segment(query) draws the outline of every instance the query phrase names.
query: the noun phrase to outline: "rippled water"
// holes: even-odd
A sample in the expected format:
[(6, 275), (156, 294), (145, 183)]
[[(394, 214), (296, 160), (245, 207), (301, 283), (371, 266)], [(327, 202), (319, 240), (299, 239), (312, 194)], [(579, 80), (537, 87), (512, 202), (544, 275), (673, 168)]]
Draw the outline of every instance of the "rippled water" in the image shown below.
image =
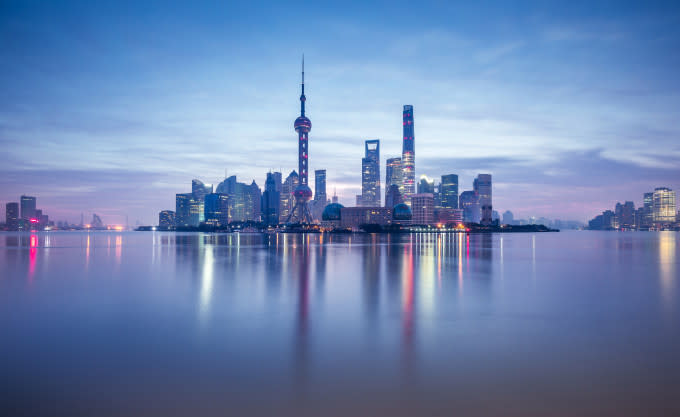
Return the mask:
[(680, 415), (680, 237), (675, 232), (576, 232), (492, 235), (298, 235), (56, 232), (31, 234), (0, 233), (0, 415), (179, 415), (379, 415), (412, 416), (437, 415)]

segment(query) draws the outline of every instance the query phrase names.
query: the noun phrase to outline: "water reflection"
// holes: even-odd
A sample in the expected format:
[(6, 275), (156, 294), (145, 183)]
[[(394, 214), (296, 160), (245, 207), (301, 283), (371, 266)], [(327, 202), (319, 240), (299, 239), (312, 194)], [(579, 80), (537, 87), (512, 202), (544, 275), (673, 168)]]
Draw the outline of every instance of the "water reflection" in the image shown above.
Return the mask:
[[(680, 342), (677, 310), (678, 291), (678, 233), (509, 235), (420, 234), (402, 235), (188, 234), (184, 233), (126, 233), (0, 234), (0, 305), (12, 314), (0, 314), (0, 325), (13, 331), (13, 344), (0, 344), (0, 366), (7, 379), (39, 391), (46, 381), (64, 391), (64, 403), (90, 397), (93, 404), (106, 404), (107, 398), (128, 398), (130, 380), (152, 387), (139, 396), (155, 404), (185, 395), (217, 404), (236, 415), (262, 415), (267, 413), (247, 412), (253, 403), (261, 403), (263, 393), (281, 393), (299, 404), (334, 397), (333, 405), (359, 402), (393, 406), (380, 412), (334, 413), (348, 415), (428, 415), (413, 397), (425, 393), (438, 410), (453, 396), (461, 403), (461, 414), (497, 415), (499, 411), (468, 406), (480, 391), (495, 404), (513, 398), (535, 406), (533, 415), (545, 415), (545, 403), (537, 403), (534, 388), (538, 383), (549, 398), (574, 397), (585, 378), (593, 381), (593, 397), (600, 400), (615, 391), (616, 398), (650, 399), (660, 390), (670, 399), (667, 375), (680, 375), (677, 352)], [(62, 383), (66, 373), (81, 387), (107, 385), (103, 393), (77, 389)], [(197, 384), (167, 385), (168, 374)], [(635, 326), (622, 326), (620, 319), (634, 316)], [(315, 415), (331, 415), (335, 409), (321, 407)], [(202, 414), (181, 408), (175, 415)], [(639, 381), (651, 382), (641, 395)], [(94, 362), (105, 377), (92, 372)], [(161, 409), (158, 414), (172, 415), (174, 410)], [(602, 383), (623, 379), (625, 384)], [(573, 362), (587, 365), (574, 370)], [(285, 411), (271, 415), (292, 415)]]
[(668, 231), (663, 232), (659, 232), (659, 254), (660, 278), (662, 297), (667, 308), (672, 309), (675, 300), (676, 282), (677, 278), (676, 267), (678, 261), (676, 259), (676, 245), (677, 233)]

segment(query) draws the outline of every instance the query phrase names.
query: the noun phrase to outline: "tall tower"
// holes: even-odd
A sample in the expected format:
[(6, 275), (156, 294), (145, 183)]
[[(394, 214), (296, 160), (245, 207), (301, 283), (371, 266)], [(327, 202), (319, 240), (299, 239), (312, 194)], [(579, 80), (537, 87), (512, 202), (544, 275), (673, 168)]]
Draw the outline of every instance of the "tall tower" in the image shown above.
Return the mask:
[(415, 192), (415, 161), (414, 138), (414, 130), (413, 105), (404, 105), (403, 116), (403, 143), (402, 160), (403, 182), (403, 194), (407, 202), (410, 202), (410, 198)]
[(362, 191), (361, 200), (362, 206), (373, 207), (379, 207), (380, 205), (380, 154), (380, 144), (378, 139), (373, 140), (367, 140), (365, 143), (365, 156), (362, 160)]
[(301, 88), (302, 92), (300, 97), (301, 107), (301, 115), (294, 121), (294, 128), (298, 135), (299, 178), (299, 184), (293, 192), (293, 196), (295, 200), (295, 204), (288, 217), (287, 222), (302, 223), (312, 223), (310, 211), (307, 203), (312, 198), (312, 192), (308, 185), (308, 134), (311, 129), (311, 122), (305, 115), (305, 106), (306, 98), (304, 92), (304, 55), (302, 61), (302, 79)]

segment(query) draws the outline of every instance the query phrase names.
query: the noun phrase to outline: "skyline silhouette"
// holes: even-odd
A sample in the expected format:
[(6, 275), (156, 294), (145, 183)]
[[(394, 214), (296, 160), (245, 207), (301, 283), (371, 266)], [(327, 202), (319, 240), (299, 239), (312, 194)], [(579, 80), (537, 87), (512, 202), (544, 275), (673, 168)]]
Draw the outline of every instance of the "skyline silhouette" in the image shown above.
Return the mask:
[[(21, 194), (37, 196), (54, 219), (77, 221), (82, 211), (99, 213), (106, 223), (124, 223), (125, 216), (151, 225), (158, 211), (174, 206), (173, 196), (194, 178), (217, 184), (226, 169), (243, 181), (255, 180), (262, 188), (267, 170), (281, 170), (284, 176), (297, 167), (297, 138), (290, 125), (298, 110), (300, 53), (307, 54), (307, 93), (314, 98), (307, 109), (315, 120), (309, 170), (327, 169), (328, 190), (336, 189), (343, 204), (351, 206), (361, 187), (361, 157), (365, 139), (381, 139), (381, 180), (386, 159), (401, 155), (401, 107), (412, 103), (417, 110), (417, 177), (458, 173), (461, 191), (471, 188), (473, 177), (484, 171), (494, 175), (494, 210), (511, 210), (518, 217), (541, 216), (585, 221), (618, 201), (633, 200), (638, 206), (645, 191), (661, 186), (680, 190), (680, 129), (676, 122), (680, 105), (680, 81), (677, 75), (680, 11), (676, 4), (645, 6), (619, 2), (562, 6), (522, 2), (512, 8), (492, 1), (492, 6), (422, 5), (403, 15), (403, 6), (380, 7), (350, 3), (331, 8), (311, 4), (300, 10), (280, 5), (180, 5), (123, 3), (104, 8), (79, 2), (61, 2), (56, 5), (4, 4), (0, 22), (3, 44), (0, 57), (6, 64), (0, 76), (5, 99), (0, 105), (0, 203), (16, 201)], [(305, 20), (305, 28), (290, 23), (297, 19)]]

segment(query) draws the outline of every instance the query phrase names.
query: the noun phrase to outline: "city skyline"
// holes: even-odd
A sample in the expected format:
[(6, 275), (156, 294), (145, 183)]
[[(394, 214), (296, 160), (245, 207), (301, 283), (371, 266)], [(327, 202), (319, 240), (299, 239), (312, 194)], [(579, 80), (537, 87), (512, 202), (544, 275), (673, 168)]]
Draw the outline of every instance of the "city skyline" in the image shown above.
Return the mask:
[[(226, 10), (200, 9), (183, 18), (180, 10), (135, 10), (135, 16), (128, 16), (128, 5), (105, 11), (68, 4), (57, 9), (8, 6), (0, 21), (8, 43), (0, 54), (8, 65), (0, 79), (7, 98), (0, 106), (2, 162), (0, 203), (14, 202), (21, 195), (36, 195), (52, 218), (77, 222), (82, 212), (99, 214), (106, 223), (124, 224), (125, 217), (154, 225), (158, 211), (174, 208), (173, 194), (194, 177), (217, 185), (226, 169), (244, 182), (264, 185), (267, 170), (289, 173), (296, 166), (295, 137), (289, 124), (297, 109), (299, 50), (290, 47), (299, 43), (313, 60), (308, 65), (315, 123), (310, 170), (326, 169), (328, 189), (337, 189), (343, 204), (350, 207), (361, 190), (361, 173), (356, 168), (366, 139), (381, 138), (381, 168), (388, 158), (402, 156), (402, 107), (407, 103), (418, 109), (416, 177), (458, 174), (460, 193), (472, 189), (472, 181), (480, 172), (494, 175), (494, 210), (510, 210), (518, 217), (541, 216), (585, 221), (618, 201), (631, 200), (639, 207), (643, 192), (656, 187), (680, 188), (680, 152), (676, 122), (680, 88), (672, 70), (677, 67), (677, 10), (660, 7), (651, 10), (623, 4), (615, 13), (595, 7), (589, 9), (575, 8), (566, 14), (560, 6), (545, 7), (520, 23), (495, 11), (457, 26), (467, 16), (479, 16), (475, 7), (423, 8), (413, 15), (412, 36), (403, 36), (396, 25), (374, 22), (381, 30), (362, 29), (373, 11), (355, 21), (343, 10), (330, 19), (326, 9), (310, 8), (308, 23), (320, 35), (312, 40), (300, 28), (285, 37), (281, 10), (242, 9), (249, 23), (260, 17), (252, 31), (228, 18)], [(187, 29), (187, 40), (176, 46), (163, 38), (176, 28)], [(123, 29), (141, 41), (134, 46), (111, 37)], [(248, 52), (237, 47), (232, 30), (251, 42)], [(341, 45), (366, 37), (365, 48), (350, 50)], [(218, 19), (227, 19), (236, 26), (224, 30)], [(273, 26), (266, 36), (256, 34), (262, 25)], [(215, 52), (228, 51), (228, 59)]]

